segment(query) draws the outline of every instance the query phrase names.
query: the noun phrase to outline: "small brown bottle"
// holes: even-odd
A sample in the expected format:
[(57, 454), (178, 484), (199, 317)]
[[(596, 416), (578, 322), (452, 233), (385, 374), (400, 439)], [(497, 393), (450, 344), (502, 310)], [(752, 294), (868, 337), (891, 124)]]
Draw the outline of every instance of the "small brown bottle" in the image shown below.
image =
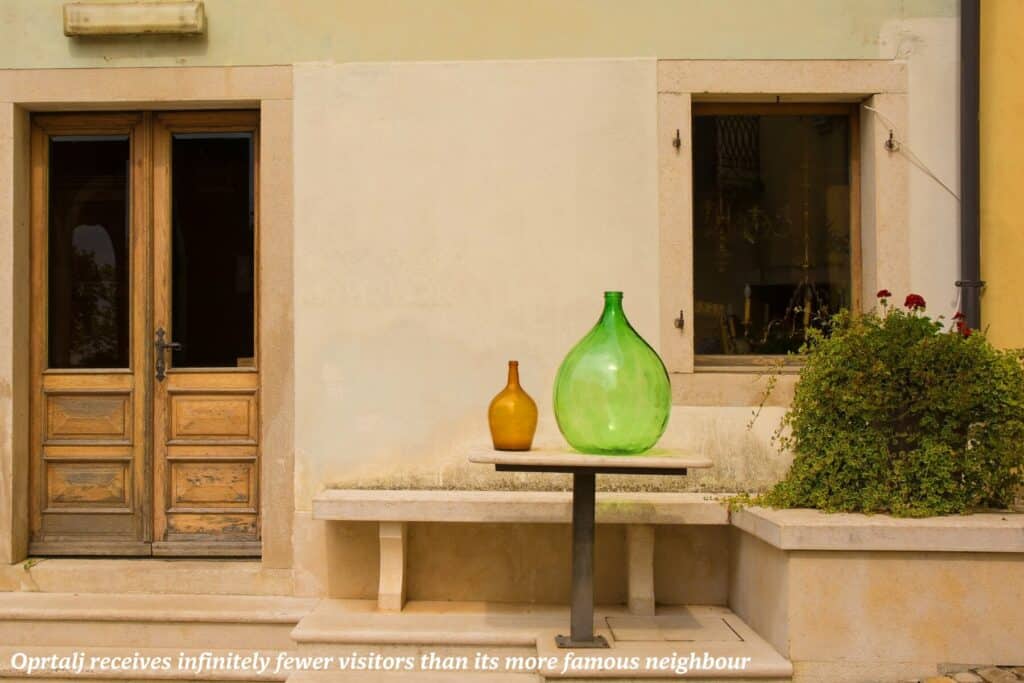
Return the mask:
[(489, 406), (488, 417), (494, 448), (503, 451), (530, 451), (537, 425), (538, 413), (536, 403), (522, 388), (519, 382), (518, 361), (512, 360), (508, 362), (508, 385), (494, 397)]

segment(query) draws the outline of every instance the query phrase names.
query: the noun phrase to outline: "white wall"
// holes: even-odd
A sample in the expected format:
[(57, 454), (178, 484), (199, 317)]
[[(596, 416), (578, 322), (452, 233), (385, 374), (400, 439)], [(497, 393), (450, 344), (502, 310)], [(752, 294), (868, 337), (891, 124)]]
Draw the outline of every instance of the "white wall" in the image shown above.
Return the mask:
[[(908, 129), (897, 133), (906, 143), (902, 151), (906, 155), (913, 154), (921, 164), (955, 192), (959, 194), (959, 18), (950, 17), (907, 19), (887, 25), (881, 34), (885, 50), (908, 63)], [(950, 317), (957, 309), (957, 291), (954, 283), (959, 277), (959, 202), (939, 182), (920, 167), (911, 163), (909, 173), (910, 282), (912, 290), (925, 296), (930, 314)]]
[(623, 289), (627, 314), (642, 335), (656, 343), (658, 299), (658, 239), (655, 60), (594, 60), (401, 64), (302, 65), (295, 67), (296, 450), (297, 508), (308, 509), (310, 497), (322, 484), (371, 480), (383, 472), (395, 483), (411, 470), (464, 460), (464, 443), (487, 443), (486, 411), (489, 400), (503, 385), (507, 359), (520, 359), (524, 387), (536, 398), (544, 422), (539, 440), (553, 435), (550, 394), (554, 373), (567, 350), (597, 321), (605, 289)]

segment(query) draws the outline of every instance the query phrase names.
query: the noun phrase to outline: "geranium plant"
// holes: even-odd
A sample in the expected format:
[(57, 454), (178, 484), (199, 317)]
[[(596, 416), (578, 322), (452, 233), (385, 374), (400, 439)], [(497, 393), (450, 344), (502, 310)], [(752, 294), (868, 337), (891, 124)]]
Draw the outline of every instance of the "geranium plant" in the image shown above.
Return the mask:
[(925, 300), (918, 294), (908, 294), (902, 308), (890, 304), (891, 292), (880, 290), (878, 310), (858, 315), (842, 312), (833, 318), (826, 334), (809, 329), (805, 364), (780, 433), (781, 445), (796, 454), (788, 476), (756, 502), (777, 507), (809, 507), (833, 511), (886, 512), (904, 517), (967, 512), (978, 508), (1008, 507), (1024, 477), (1024, 376), (1018, 351), (996, 350), (981, 333), (971, 330), (959, 314), (949, 323), (927, 316)]

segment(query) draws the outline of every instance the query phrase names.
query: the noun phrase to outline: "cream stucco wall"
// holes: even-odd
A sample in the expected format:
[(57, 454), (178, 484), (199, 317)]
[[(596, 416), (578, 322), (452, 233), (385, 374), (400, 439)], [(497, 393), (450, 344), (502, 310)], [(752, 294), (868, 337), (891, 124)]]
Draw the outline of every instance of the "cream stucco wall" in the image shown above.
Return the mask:
[[(542, 418), (538, 444), (560, 443), (551, 415), (549, 392), (558, 362), (597, 317), (602, 289), (625, 289), (627, 310), (641, 333), (658, 347), (665, 324), (663, 298), (688, 299), (659, 279), (665, 240), (658, 173), (661, 138), (658, 128), (654, 59), (358, 64), (312, 64), (295, 66), (296, 480), (298, 510), (308, 509), (311, 496), (324, 486), (565, 486), (568, 481), (544, 476), (502, 477), (464, 462), (470, 448), (488, 443), (484, 414), (488, 400), (502, 385), (505, 359), (519, 358), (526, 388), (538, 401)], [(880, 93), (869, 100), (886, 119), (865, 111), (861, 159), (865, 174), (865, 301), (880, 287), (924, 293), (937, 313), (953, 313), (956, 252), (955, 212), (942, 210), (945, 191), (902, 154), (883, 150), (891, 118), (899, 136), (921, 154), (937, 149), (942, 161), (956, 130), (955, 93), (940, 75), (952, 60), (954, 20), (936, 19), (900, 39), (930, 46), (907, 50), (909, 80), (898, 70), (879, 78), (879, 91), (866, 82), (846, 83), (847, 92)], [(712, 474), (691, 477), (689, 485), (723, 490), (766, 485), (781, 475), (789, 461), (775, 450), (770, 437), (782, 414), (789, 382), (748, 430), (763, 379), (755, 375), (702, 378), (676, 374), (676, 406), (662, 445), (704, 453), (717, 462)], [(832, 81), (791, 79), (813, 71), (764, 61), (765, 87), (776, 78), (788, 92), (842, 92), (848, 67), (837, 61)], [(686, 62), (681, 73), (720, 72), (715, 88), (733, 72), (722, 63)], [(630, 479), (606, 482), (612, 486), (680, 486), (680, 482)], [(721, 391), (729, 397), (719, 402), (707, 398)], [(947, 108), (941, 117), (929, 113), (940, 104)], [(666, 87), (696, 87), (672, 80)]]
[(549, 393), (558, 362), (599, 316), (603, 289), (623, 289), (627, 314), (643, 336), (656, 340), (658, 301), (658, 235), (654, 60), (610, 60), (299, 66), (295, 68), (295, 289), (297, 506), (302, 510), (322, 484), (371, 480), (382, 474), (397, 484), (416, 467), (430, 467), (438, 485), (446, 485), (439, 463), (466, 460), (463, 446), (486, 443), (486, 405), (504, 384), (506, 360), (518, 358), (524, 386), (536, 398), (544, 421), (537, 441), (554, 438)]
[[(264, 191), (264, 200), (287, 212), (294, 187), (294, 279), (279, 268), (265, 282), (277, 292), (294, 282), (294, 390), (287, 372), (278, 372), (274, 385), (293, 392), (296, 510), (308, 510), (311, 496), (326, 485), (397, 486), (565, 486), (568, 480), (539, 475), (498, 477), (485, 468), (465, 465), (465, 449), (488, 442), (483, 411), (504, 380), (504, 361), (519, 358), (525, 386), (541, 404), (540, 444), (559, 440), (550, 411), (550, 382), (565, 351), (594, 323), (603, 288), (625, 289), (627, 311), (640, 332), (657, 347), (664, 339), (666, 305), (660, 244), (659, 147), (669, 143), (658, 127), (657, 58), (723, 59), (733, 77), (768, 72), (817, 77), (813, 90), (777, 88), (764, 79), (724, 94), (738, 97), (810, 94), (816, 99), (867, 97), (898, 124), (898, 133), (934, 172), (956, 189), (956, 2), (941, 0), (772, 0), (741, 5), (707, 0), (620, 2), (546, 2), (439, 0), (427, 14), (418, 2), (298, 0), (290, 3), (208, 0), (209, 33), (200, 38), (67, 39), (60, 32), (58, 0), (6, 0), (0, 4), (0, 101), (63, 108), (186, 106), (196, 98), (185, 72), (204, 82), (203, 106), (213, 106), (242, 82), (238, 70), (224, 70), (223, 80), (201, 79), (204, 69), (156, 69), (166, 80), (145, 69), (54, 70), (68, 76), (59, 96), (46, 95), (26, 67), (130, 67), (281, 63), (294, 78), (294, 116), (284, 100), (263, 112), (294, 127), (294, 145), (273, 148), (295, 173), (275, 178), (283, 192)], [(951, 196), (901, 155), (891, 155), (881, 147), (888, 125), (867, 112), (862, 119), (864, 194), (866, 284), (921, 291), (937, 312), (953, 312), (957, 213)], [(679, 375), (666, 445), (685, 447), (717, 459), (712, 479), (690, 478), (691, 485), (733, 489), (772, 481), (788, 463), (770, 444), (792, 382), (773, 398), (752, 431), (747, 428), (763, 377)], [(26, 457), (15, 445), (25, 416), (3, 393), (25, 336), (14, 307), (0, 322), (0, 425), (15, 426), (0, 445), (0, 462)], [(849, 70), (810, 69), (781, 59), (820, 60), (855, 68), (869, 58), (898, 75), (879, 91), (828, 76)], [(264, 402), (277, 453), (291, 444), (289, 408)], [(723, 74), (691, 61), (685, 71), (720, 88)], [(182, 96), (154, 95), (146, 84), (180, 79)], [(17, 276), (0, 278), (0, 296), (13, 302)], [(0, 255), (17, 264), (18, 242), (4, 238)], [(0, 143), (0, 159), (12, 170), (16, 152)], [(639, 478), (624, 478), (607, 486), (646, 486)], [(10, 217), (0, 220), (0, 236), (15, 234)], [(286, 328), (273, 347), (286, 353), (290, 342)], [(713, 87), (693, 87), (678, 94), (706, 96)], [(765, 59), (757, 71), (735, 60)], [(17, 126), (0, 118), (5, 135)], [(286, 469), (266, 475), (290, 480)]]

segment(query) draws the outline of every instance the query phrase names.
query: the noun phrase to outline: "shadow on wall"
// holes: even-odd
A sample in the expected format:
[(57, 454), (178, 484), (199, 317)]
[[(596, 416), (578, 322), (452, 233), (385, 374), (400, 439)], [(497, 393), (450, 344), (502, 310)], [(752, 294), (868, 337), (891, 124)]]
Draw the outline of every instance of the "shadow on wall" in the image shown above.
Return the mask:
[[(479, 601), (501, 603), (565, 604), (569, 602), (571, 569), (570, 544), (571, 527), (558, 524), (462, 524), (416, 523), (410, 525), (407, 568), (409, 572), (407, 587), (409, 600), (448, 601)], [(728, 573), (720, 570), (728, 564), (728, 526), (658, 527), (655, 562), (656, 589), (660, 604), (694, 604), (725, 605), (728, 598)], [(326, 525), (324, 589), (334, 598), (376, 599), (378, 585), (378, 555), (377, 524), (370, 522), (333, 522)], [(624, 525), (598, 525), (595, 547), (595, 598), (599, 604), (625, 604), (627, 597), (626, 539)]]
[(76, 60), (90, 60), (101, 59), (108, 63), (114, 64), (119, 60), (156, 59), (172, 59), (176, 65), (187, 65), (193, 58), (206, 56), (209, 49), (209, 17), (207, 17), (207, 33), (195, 35), (162, 35), (158, 34), (140, 35), (96, 36), (78, 36), (67, 39), (68, 56)]

